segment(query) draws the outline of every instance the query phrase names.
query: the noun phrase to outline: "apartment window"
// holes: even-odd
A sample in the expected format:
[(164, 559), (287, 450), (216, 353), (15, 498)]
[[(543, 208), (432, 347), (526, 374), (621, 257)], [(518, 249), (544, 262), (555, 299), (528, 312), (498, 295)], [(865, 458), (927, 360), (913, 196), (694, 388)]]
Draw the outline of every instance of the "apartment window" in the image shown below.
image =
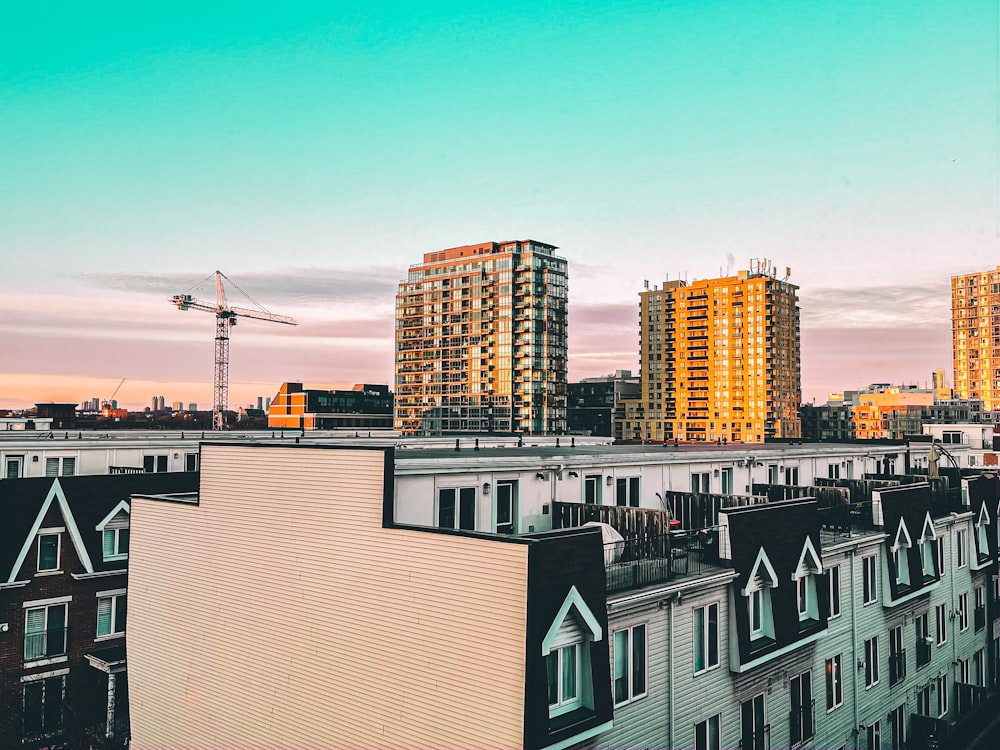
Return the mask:
[(947, 675), (943, 674), (934, 679), (934, 686), (937, 696), (937, 717), (942, 718), (948, 713), (948, 696)]
[(185, 472), (193, 472), (198, 470), (198, 453), (185, 453)]
[(63, 708), (65, 684), (65, 675), (59, 675), (39, 679), (28, 677), (23, 687), (22, 733), (25, 738), (56, 731), (63, 727)]
[(986, 504), (984, 503), (981, 507), (980, 515), (975, 525), (975, 544), (978, 563), (983, 563), (988, 561), (990, 554), (988, 539), (991, 522)]
[(75, 475), (76, 457), (47, 457), (45, 464), (45, 477), (67, 476), (71, 476)]
[(962, 632), (966, 631), (969, 627), (969, 618), (968, 595), (967, 593), (961, 593), (958, 598), (958, 615), (959, 631)]
[(769, 750), (769, 726), (766, 722), (765, 707), (765, 697), (763, 693), (741, 703), (741, 742), (740, 747), (744, 750)]
[(778, 585), (777, 575), (763, 547), (760, 547), (756, 560), (749, 576), (748, 583), (741, 593), (747, 598), (749, 630), (749, 636), (752, 647), (754, 641), (761, 641), (774, 638), (774, 629), (770, 589)]
[(696, 472), (691, 474), (691, 491), (695, 493), (711, 493), (710, 472)]
[(916, 703), (917, 707), (917, 714), (924, 716), (931, 716), (931, 685), (926, 685), (918, 691)]
[(828, 478), (836, 479), (840, 478), (840, 464), (833, 463), (828, 465)]
[(476, 530), (476, 487), (464, 487), (462, 488), (448, 488), (440, 489), (438, 493), (438, 527), (443, 528), (470, 530)]
[(945, 559), (944, 538), (945, 537), (941, 536), (936, 539), (937, 545), (936, 553), (937, 561), (937, 569), (942, 578), (945, 574), (946, 570), (944, 564)]
[(863, 558), (862, 562), (863, 566), (863, 604), (866, 605), (877, 601), (877, 555), (874, 555)]
[(790, 729), (790, 739), (792, 745), (811, 740), (814, 734), (814, 703), (811, 692), (811, 672), (805, 672), (790, 679), (789, 683), (791, 696)]
[(920, 547), (920, 555), (923, 578), (926, 581), (933, 579), (936, 575), (935, 566), (935, 558), (937, 547), (935, 540), (936, 536), (932, 526), (928, 515), (919, 543)]
[(826, 704), (828, 712), (840, 707), (843, 703), (842, 660), (842, 655), (839, 654), (825, 661), (826, 687)]
[(984, 649), (978, 649), (973, 656), (973, 663), (975, 683), (976, 685), (986, 687), (985, 658), (985, 653)]
[[(495, 505), (495, 533), (511, 535), (516, 532), (517, 504), (517, 483), (515, 479), (508, 481), (498, 481), (496, 486)], [(473, 528), (475, 522), (473, 518)]]
[(903, 646), (903, 637), (902, 626), (896, 626), (889, 630), (890, 650), (889, 660), (890, 668), (890, 673), (889, 678), (890, 686), (894, 685), (903, 679), (906, 674), (906, 657), (905, 650)]
[(866, 640), (864, 645), (865, 653), (864, 672), (865, 670), (865, 688), (870, 688), (879, 682), (879, 661), (878, 636), (873, 637), (873, 638)]
[(8, 456), (5, 461), (4, 478), (11, 479), (20, 478), (22, 473), (23, 461), (23, 456)]
[(768, 484), (779, 484), (779, 469), (778, 465), (774, 464), (768, 464)]
[(730, 467), (726, 467), (721, 470), (721, 490), (722, 494), (733, 494), (733, 469)]
[(798, 467), (786, 467), (784, 471), (785, 483), (787, 485), (798, 485), (799, 477), (799, 472)]
[(124, 591), (118, 592), (107, 592), (107, 595), (98, 597), (98, 613), (97, 636), (104, 637), (121, 634), (125, 631), (126, 613), (126, 595)]
[(628, 629), (617, 631), (614, 635), (614, 681), (615, 705), (620, 705), (645, 696), (647, 691), (646, 679), (647, 673), (647, 644), (645, 623)]
[(947, 641), (947, 618), (945, 605), (941, 604), (935, 608), (936, 618), (936, 643), (939, 647)]
[(66, 655), (66, 637), (67, 607), (65, 602), (26, 609), (25, 622), (24, 661), (31, 661)]
[(958, 569), (964, 567), (968, 562), (967, 537), (967, 532), (963, 529), (956, 530), (956, 545), (957, 565)]
[(832, 566), (828, 571), (829, 601), (829, 618), (834, 618), (840, 616), (841, 612), (840, 587), (841, 587), (840, 578), (840, 565)]
[(985, 627), (986, 621), (985, 594), (985, 587), (981, 585), (975, 587), (974, 593), (975, 599), (975, 610), (974, 614), (975, 628), (977, 632), (981, 630)]
[(720, 715), (717, 714), (695, 725), (695, 750), (720, 750), (721, 745), (720, 736)]
[(546, 657), (546, 663), (550, 716), (570, 711), (581, 705), (579, 692), (580, 662), (580, 645), (575, 643), (559, 648), (553, 649)]
[(584, 502), (588, 504), (601, 504), (601, 495), (602, 475), (587, 475), (584, 479)]
[(119, 527), (121, 528), (104, 529), (103, 534), (103, 559), (106, 561), (124, 559), (128, 557), (130, 531), (128, 527)]
[(931, 647), (932, 639), (929, 632), (929, 622), (928, 613), (916, 614), (914, 619), (916, 636), (916, 661), (918, 669), (931, 661)]
[(719, 665), (719, 603), (714, 603), (707, 606), (696, 608), (694, 612), (694, 673), (697, 674)]
[(60, 533), (39, 533), (37, 537), (38, 548), (37, 569), (38, 572), (52, 571), (59, 570), (60, 560)]
[(891, 711), (889, 715), (890, 729), (890, 750), (902, 750), (905, 746), (905, 705), (901, 705)]
[(639, 485), (640, 481), (639, 477), (616, 478), (616, 506), (622, 506), (639, 507), (640, 501)]
[(168, 455), (147, 455), (143, 457), (144, 472), (149, 473), (159, 473), (168, 471)]
[(882, 750), (881, 739), (881, 724), (879, 720), (876, 720), (867, 726), (867, 750)]
[(967, 659), (957, 659), (955, 662), (955, 679), (957, 683), (970, 684), (970, 661)]

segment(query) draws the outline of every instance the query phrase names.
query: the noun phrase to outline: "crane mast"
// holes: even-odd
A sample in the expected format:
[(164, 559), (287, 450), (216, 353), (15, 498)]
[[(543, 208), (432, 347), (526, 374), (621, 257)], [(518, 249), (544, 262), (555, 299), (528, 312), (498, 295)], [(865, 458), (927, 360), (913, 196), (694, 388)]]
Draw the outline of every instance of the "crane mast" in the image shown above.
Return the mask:
[(226, 296), (223, 279), (229, 280), (232, 285), (237, 286), (217, 269), (215, 273), (216, 300), (214, 304), (202, 301), (189, 294), (175, 295), (168, 300), (182, 311), (192, 309), (214, 313), (216, 318), (215, 355), (213, 394), (213, 430), (226, 430), (226, 412), (228, 408), (229, 365), (229, 352), (230, 330), (240, 317), (292, 325), (298, 325), (294, 318), (273, 314), (266, 310), (244, 293), (259, 309), (253, 309), (230, 306)]

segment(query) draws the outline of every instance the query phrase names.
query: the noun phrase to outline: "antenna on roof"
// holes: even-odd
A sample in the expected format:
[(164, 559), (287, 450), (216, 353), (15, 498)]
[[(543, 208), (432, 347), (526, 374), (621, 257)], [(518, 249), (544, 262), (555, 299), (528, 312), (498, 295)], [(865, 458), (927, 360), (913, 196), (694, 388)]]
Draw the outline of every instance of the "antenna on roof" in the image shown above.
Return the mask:
[(644, 283), (644, 287), (648, 292), (649, 288), (649, 280), (647, 279), (645, 279), (643, 283)]

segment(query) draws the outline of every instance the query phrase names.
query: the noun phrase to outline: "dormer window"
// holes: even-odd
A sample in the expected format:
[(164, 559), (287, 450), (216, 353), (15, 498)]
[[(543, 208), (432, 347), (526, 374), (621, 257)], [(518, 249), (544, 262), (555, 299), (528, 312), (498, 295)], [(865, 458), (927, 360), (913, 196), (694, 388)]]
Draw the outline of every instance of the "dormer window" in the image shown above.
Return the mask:
[(130, 532), (129, 526), (130, 522), (130, 511), (127, 501), (122, 501), (97, 525), (96, 530), (102, 533), (102, 539), (103, 561), (125, 560), (128, 556)]
[(925, 581), (936, 578), (938, 574), (936, 566), (937, 550), (937, 535), (929, 512), (926, 515), (919, 542), (922, 573)]
[(60, 558), (60, 533), (48, 533), (43, 531), (38, 534), (38, 549), (37, 572), (55, 571), (59, 570)]
[(771, 596), (771, 590), (778, 585), (778, 579), (773, 567), (763, 547), (761, 547), (742, 595), (747, 598), (749, 629), (749, 635), (751, 643), (774, 639), (774, 629)]
[(912, 546), (911, 538), (904, 520), (901, 518), (891, 549), (896, 582), (898, 587), (909, 587), (910, 583), (909, 566), (909, 550)]
[(819, 620), (817, 584), (817, 576), (821, 575), (823, 571), (822, 564), (810, 537), (806, 537), (796, 568), (792, 575), (792, 580), (796, 583), (797, 595), (797, 607), (800, 624), (814, 622)]
[(987, 504), (983, 503), (980, 507), (980, 512), (975, 524), (975, 541), (977, 561), (979, 563), (987, 562), (990, 557), (990, 552), (988, 540), (991, 523), (990, 515), (987, 509)]
[(577, 589), (573, 585), (542, 641), (542, 649), (546, 670), (549, 717), (553, 718), (578, 710), (593, 709), (593, 694), (592, 671), (590, 656), (592, 642), (603, 639), (603, 630)]

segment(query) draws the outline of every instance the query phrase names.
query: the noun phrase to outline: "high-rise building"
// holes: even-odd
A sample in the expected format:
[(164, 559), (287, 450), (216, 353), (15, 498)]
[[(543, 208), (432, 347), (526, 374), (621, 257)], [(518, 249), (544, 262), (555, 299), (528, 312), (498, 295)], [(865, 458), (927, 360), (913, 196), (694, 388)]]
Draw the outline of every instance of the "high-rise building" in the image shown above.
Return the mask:
[(985, 412), (1000, 408), (1000, 264), (994, 270), (955, 276), (951, 278), (954, 375), (955, 396), (962, 399), (981, 398)]
[(728, 277), (693, 281), (670, 281), (640, 293), (640, 353), (642, 389), (640, 398), (623, 401), (625, 418), (617, 420), (616, 433), (624, 439), (697, 441), (760, 442), (768, 438), (801, 438), (801, 426), (798, 412), (801, 400), (799, 311), (795, 286), (777, 278), (768, 261), (757, 261), (752, 269)]
[(557, 247), (532, 240), (501, 242), (489, 242), (426, 253), (422, 262), (411, 267), (396, 296), (395, 429), (409, 435), (436, 435), (461, 432), (508, 432), (532, 434), (559, 434), (566, 431), (567, 347), (566, 343), (567, 261), (555, 253)]

